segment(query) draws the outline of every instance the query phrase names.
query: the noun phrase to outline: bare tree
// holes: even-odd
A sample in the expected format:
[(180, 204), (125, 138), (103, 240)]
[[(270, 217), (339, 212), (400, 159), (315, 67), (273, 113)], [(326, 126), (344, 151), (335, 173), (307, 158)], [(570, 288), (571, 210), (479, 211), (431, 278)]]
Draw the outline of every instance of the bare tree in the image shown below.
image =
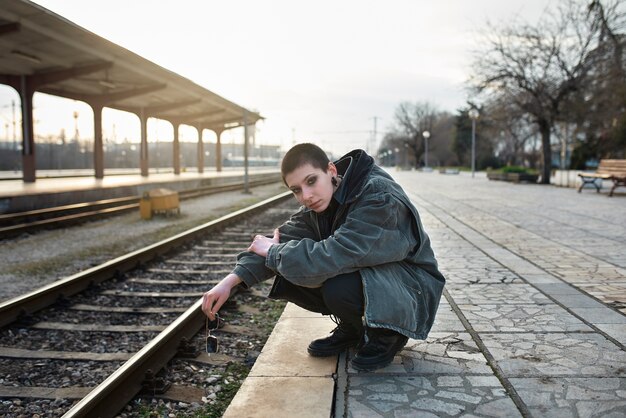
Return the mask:
[(422, 133), (427, 130), (432, 131), (437, 118), (437, 112), (433, 105), (427, 102), (402, 102), (396, 109), (394, 117), (394, 125), (385, 137), (386, 141), (393, 147), (409, 151), (410, 156), (406, 156), (414, 162), (416, 168), (419, 164), (420, 158), (425, 150), (425, 145)]
[(502, 163), (509, 165), (524, 165), (523, 156), (529, 145), (531, 139), (537, 135), (537, 129), (526, 113), (522, 112), (512, 101), (507, 99), (506, 96), (501, 96), (495, 100), (486, 104), (483, 112), (484, 116), (489, 122), (483, 129), (487, 131), (485, 136), (492, 137), (493, 147), (498, 158)]
[(554, 125), (562, 116), (565, 104), (572, 94), (581, 89), (589, 71), (587, 56), (597, 46), (598, 36), (597, 26), (588, 17), (587, 7), (579, 1), (567, 0), (562, 3), (556, 13), (546, 13), (537, 24), (515, 23), (509, 26), (499, 27), (489, 24), (483, 43), (485, 47), (478, 51), (473, 64), (473, 75), (471, 79), (471, 85), (477, 94), (492, 98), (500, 97), (504, 94), (521, 111), (529, 116), (541, 135), (542, 155), (542, 183), (549, 183), (552, 157), (551, 146), (551, 132)]

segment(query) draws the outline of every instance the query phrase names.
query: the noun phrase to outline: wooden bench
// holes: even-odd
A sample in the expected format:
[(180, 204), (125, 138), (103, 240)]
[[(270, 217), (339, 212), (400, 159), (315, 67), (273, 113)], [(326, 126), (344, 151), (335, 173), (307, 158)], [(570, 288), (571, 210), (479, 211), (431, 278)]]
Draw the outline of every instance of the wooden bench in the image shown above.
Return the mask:
[(598, 179), (603, 180), (613, 180), (613, 185), (608, 196), (612, 196), (615, 189), (620, 186), (626, 186), (626, 160), (612, 159), (602, 159), (595, 173), (580, 173), (577, 175), (581, 178), (582, 183), (578, 190), (579, 194), (586, 184), (593, 184), (598, 193), (602, 187), (597, 182)]

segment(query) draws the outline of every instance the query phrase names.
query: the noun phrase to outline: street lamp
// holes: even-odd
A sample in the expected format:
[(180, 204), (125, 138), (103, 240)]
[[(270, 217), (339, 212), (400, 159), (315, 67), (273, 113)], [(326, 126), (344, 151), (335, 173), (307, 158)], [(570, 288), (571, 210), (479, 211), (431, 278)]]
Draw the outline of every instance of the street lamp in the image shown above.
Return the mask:
[(404, 169), (407, 170), (408, 170), (408, 149), (409, 145), (406, 143), (404, 143), (405, 150), (404, 153), (405, 154), (404, 161)]
[(390, 166), (391, 164), (391, 155), (393, 154), (391, 150), (388, 150), (383, 153), (383, 157), (385, 165)]
[(475, 174), (475, 129), (476, 121), (479, 117), (479, 113), (477, 109), (473, 108), (469, 110), (468, 115), (472, 121), (472, 133), (471, 156), (471, 166), (472, 178)]
[(430, 136), (430, 132), (428, 130), (424, 130), (422, 134), (425, 140), (425, 165), (424, 167), (425, 171), (428, 170), (428, 140)]

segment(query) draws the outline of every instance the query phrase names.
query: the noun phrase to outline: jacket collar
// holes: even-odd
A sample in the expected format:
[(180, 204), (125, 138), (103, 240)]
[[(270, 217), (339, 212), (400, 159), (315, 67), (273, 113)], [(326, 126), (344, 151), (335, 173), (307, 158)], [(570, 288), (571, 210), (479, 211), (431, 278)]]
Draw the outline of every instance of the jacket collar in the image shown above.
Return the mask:
[(367, 154), (364, 150), (356, 149), (346, 154), (334, 163), (337, 168), (338, 174), (343, 176), (343, 180), (334, 195), (334, 197), (340, 205), (348, 203), (356, 198), (361, 193), (369, 175), (374, 166), (374, 161), (372, 157)]

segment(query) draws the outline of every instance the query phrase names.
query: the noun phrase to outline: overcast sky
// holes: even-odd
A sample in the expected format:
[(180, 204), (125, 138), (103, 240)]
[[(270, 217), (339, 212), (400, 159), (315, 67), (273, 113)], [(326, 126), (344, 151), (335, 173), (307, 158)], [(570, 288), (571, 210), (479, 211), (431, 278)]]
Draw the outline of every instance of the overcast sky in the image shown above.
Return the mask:
[[(257, 141), (265, 144), (276, 143), (288, 148), (293, 142), (313, 141), (338, 154), (357, 147), (364, 148), (374, 126), (374, 117), (378, 118), (378, 139), (393, 120), (394, 108), (403, 101), (428, 101), (440, 109), (452, 112), (464, 105), (467, 98), (463, 85), (469, 74), (470, 53), (478, 41), (477, 31), (489, 20), (496, 22), (511, 20), (516, 16), (534, 23), (554, 0), (379, 0), (256, 1), (252, 0), (179, 0), (172, 2), (149, 0), (100, 1), (70, 0), (36, 0), (39, 4), (79, 25), (195, 82), (236, 103), (259, 111), (267, 120), (257, 125)], [(63, 127), (73, 133), (72, 109), (80, 109), (81, 132), (92, 132), (89, 111), (77, 104), (58, 105), (56, 101), (40, 98), (37, 103), (38, 134), (57, 133)], [(104, 115), (105, 135), (111, 135), (111, 124), (116, 123), (116, 137), (139, 138), (138, 124), (132, 117), (122, 118)], [(11, 97), (9, 89), (0, 88), (0, 109), (5, 121)], [(52, 111), (67, 108), (63, 117), (52, 117)]]

